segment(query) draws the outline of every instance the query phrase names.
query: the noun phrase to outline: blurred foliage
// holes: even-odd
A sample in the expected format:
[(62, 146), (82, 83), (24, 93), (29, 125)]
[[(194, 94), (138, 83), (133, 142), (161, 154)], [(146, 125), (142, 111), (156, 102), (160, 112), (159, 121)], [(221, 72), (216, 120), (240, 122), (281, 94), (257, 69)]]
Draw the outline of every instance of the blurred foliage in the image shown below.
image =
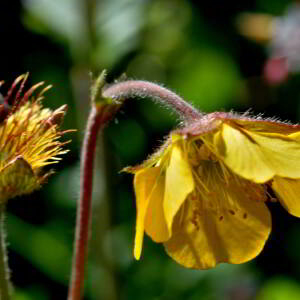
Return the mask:
[[(70, 105), (64, 128), (79, 128), (78, 132), (68, 136), (74, 141), (68, 147), (72, 150), (56, 168), (56, 173), (41, 190), (31, 195), (10, 201), (8, 205), (7, 227), (8, 231), (9, 261), (16, 292), (13, 300), (42, 299), (66, 299), (73, 241), (76, 202), (79, 188), (79, 152), (89, 105), (89, 71), (98, 72), (107, 67), (110, 81), (126, 73), (128, 77), (155, 81), (170, 87), (203, 111), (224, 110), (248, 110), (299, 122), (300, 108), (299, 75), (292, 76), (282, 86), (268, 86), (261, 76), (264, 63), (268, 53), (264, 48), (240, 36), (235, 26), (237, 17), (245, 11), (281, 15), (291, 1), (281, 0), (238, 1), (150, 0), (16, 0), (3, 2), (0, 14), (0, 31), (2, 40), (0, 78), (9, 82), (18, 75), (30, 70), (32, 82), (45, 81), (54, 85), (45, 100), (45, 105), (54, 108), (64, 103)], [(86, 299), (147, 299), (163, 300), (230, 299), (234, 300), (299, 299), (300, 262), (299, 221), (286, 213), (278, 203), (271, 205), (274, 229), (263, 253), (251, 263), (240, 265), (220, 265), (215, 270), (203, 271), (183, 269), (166, 256), (162, 246), (146, 239), (142, 260), (136, 263), (131, 256), (135, 223), (135, 209), (131, 176), (118, 173), (124, 166), (140, 163), (163, 141), (169, 130), (177, 124), (176, 116), (146, 99), (129, 101), (100, 138), (95, 174), (93, 213), (93, 232), (86, 281)]]
[(283, 277), (275, 277), (275, 278), (268, 280), (261, 290), (260, 291), (257, 297), (257, 300), (271, 299), (276, 300), (298, 299), (299, 299), (300, 295), (300, 287), (299, 283), (293, 280)]

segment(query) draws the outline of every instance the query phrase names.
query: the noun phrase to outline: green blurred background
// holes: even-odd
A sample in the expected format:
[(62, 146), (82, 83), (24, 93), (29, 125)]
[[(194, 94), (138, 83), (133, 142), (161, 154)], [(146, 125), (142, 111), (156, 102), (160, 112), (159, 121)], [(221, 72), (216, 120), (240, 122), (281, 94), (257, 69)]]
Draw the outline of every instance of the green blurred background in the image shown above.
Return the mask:
[[(0, 78), (10, 82), (20, 74), (30, 71), (30, 85), (43, 80), (54, 85), (43, 103), (54, 109), (66, 102), (70, 107), (64, 125), (64, 129), (77, 128), (78, 132), (67, 136), (73, 140), (69, 147), (70, 151), (55, 168), (57, 172), (41, 190), (29, 196), (11, 200), (8, 205), (7, 223), (9, 259), (15, 291), (14, 300), (32, 300), (66, 299), (72, 255), (76, 202), (79, 191), (79, 165), (80, 149), (89, 106), (89, 71), (98, 72), (105, 68), (108, 72), (108, 82), (116, 79), (124, 73), (129, 77), (163, 83), (204, 111), (227, 110), (245, 111), (251, 108), (254, 113), (263, 113), (267, 117), (276, 116), (283, 120), (300, 121), (300, 75), (294, 74), (282, 85), (270, 86), (261, 78), (262, 70), (268, 55), (268, 48), (250, 41), (238, 34), (236, 19), (242, 12), (259, 12), (282, 15), (290, 1), (282, 0), (233, 1), (135, 0), (2, 0), (0, 12), (0, 32), (1, 44)], [(277, 203), (269, 205), (273, 216), (273, 231), (263, 252), (254, 261), (241, 265), (221, 265), (210, 271), (199, 271), (183, 269), (166, 256), (162, 245), (154, 243), (146, 236), (141, 262), (134, 261), (132, 255), (135, 220), (135, 208), (131, 175), (118, 173), (123, 167), (141, 162), (154, 150), (177, 123), (176, 116), (145, 99), (128, 102), (99, 139), (95, 176), (93, 207), (93, 227), (86, 276), (85, 299), (118, 299), (169, 300), (178, 299), (287, 300), (300, 299), (300, 220), (291, 216)]]

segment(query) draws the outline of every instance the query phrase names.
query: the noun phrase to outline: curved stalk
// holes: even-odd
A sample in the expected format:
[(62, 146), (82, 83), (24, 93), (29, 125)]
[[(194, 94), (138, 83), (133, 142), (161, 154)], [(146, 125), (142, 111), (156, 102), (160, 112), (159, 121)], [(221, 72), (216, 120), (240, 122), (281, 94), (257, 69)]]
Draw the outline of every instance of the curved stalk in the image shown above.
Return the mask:
[[(83, 144), (81, 160), (81, 175), (80, 194), (77, 206), (77, 210), (75, 240), (75, 251), (73, 259), (71, 279), (68, 296), (68, 300), (80, 300), (82, 295), (84, 276), (85, 259), (87, 250), (90, 227), (91, 205), (93, 177), (93, 166), (96, 147), (97, 136), (99, 132), (114, 116), (123, 103), (126, 98), (145, 97), (152, 99), (173, 109), (186, 122), (200, 118), (204, 115), (174, 93), (154, 83), (143, 81), (126, 81), (113, 84), (106, 88), (102, 89), (104, 83), (105, 71), (97, 79), (92, 87), (92, 109), (89, 116)], [(117, 100), (112, 102), (110, 99)]]
[(138, 80), (130, 80), (126, 81), (115, 83), (103, 90), (103, 97), (112, 98), (116, 100), (140, 97), (141, 98), (150, 98), (170, 108), (176, 112), (183, 120), (187, 121), (202, 118), (203, 114), (191, 105), (185, 101), (179, 96), (173, 92), (157, 84), (150, 82)]

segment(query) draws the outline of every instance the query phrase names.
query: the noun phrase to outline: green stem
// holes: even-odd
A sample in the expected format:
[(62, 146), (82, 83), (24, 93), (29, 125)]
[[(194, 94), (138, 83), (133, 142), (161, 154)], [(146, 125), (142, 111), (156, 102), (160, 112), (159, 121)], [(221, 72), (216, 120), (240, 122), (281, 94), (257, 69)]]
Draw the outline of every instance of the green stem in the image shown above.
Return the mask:
[(0, 204), (0, 244), (1, 242), (0, 249), (0, 299), (3, 300), (7, 300), (11, 299), (11, 290), (10, 286), (8, 262), (6, 250), (6, 244), (5, 240), (6, 236), (4, 228), (5, 210), (5, 204)]

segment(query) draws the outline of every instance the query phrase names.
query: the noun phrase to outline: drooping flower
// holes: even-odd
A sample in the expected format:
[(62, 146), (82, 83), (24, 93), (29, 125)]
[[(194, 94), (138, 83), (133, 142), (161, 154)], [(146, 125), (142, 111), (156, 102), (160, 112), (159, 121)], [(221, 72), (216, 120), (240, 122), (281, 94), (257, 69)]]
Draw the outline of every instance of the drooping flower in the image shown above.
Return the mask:
[(58, 156), (69, 151), (61, 148), (65, 143), (59, 141), (60, 137), (67, 131), (60, 131), (59, 129), (67, 108), (66, 104), (54, 111), (43, 107), (41, 102), (43, 95), (51, 86), (45, 88), (35, 96), (33, 94), (43, 83), (36, 84), (23, 94), (22, 93), (28, 74), (25, 74), (18, 77), (10, 88), (5, 97), (1, 96), (0, 113), (0, 204), (4, 203), (10, 198), (21, 195), (30, 193), (39, 188), (53, 171), (43, 172), (41, 167), (58, 162), (61, 158)]
[(300, 217), (300, 202), (298, 198), (300, 187), (300, 126), (283, 123), (272, 120), (264, 120), (260, 118), (251, 118), (245, 115), (241, 116), (230, 113), (212, 113), (180, 129), (173, 131), (160, 150), (139, 166), (126, 168), (125, 171), (134, 173), (134, 186), (136, 197), (137, 214), (134, 253), (135, 258), (139, 259), (141, 254), (144, 232), (156, 242), (163, 243), (168, 254), (181, 265), (191, 268), (204, 269), (215, 267), (219, 263), (225, 262), (235, 264), (247, 262), (257, 256), (263, 249), (271, 230), (271, 216), (266, 204), (269, 201), (278, 201), (292, 215)]

